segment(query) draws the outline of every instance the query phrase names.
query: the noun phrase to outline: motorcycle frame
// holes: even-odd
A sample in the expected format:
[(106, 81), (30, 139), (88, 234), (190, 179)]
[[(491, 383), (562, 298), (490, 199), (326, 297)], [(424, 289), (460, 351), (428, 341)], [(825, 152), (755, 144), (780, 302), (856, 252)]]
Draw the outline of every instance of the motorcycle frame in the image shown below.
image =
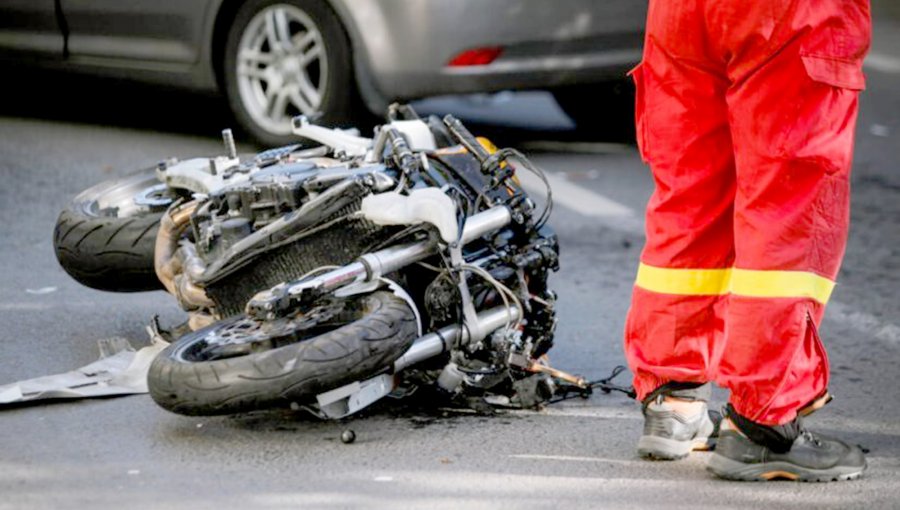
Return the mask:
[[(362, 381), (356, 381), (316, 396), (320, 411), (326, 418), (339, 419), (359, 411), (391, 393), (394, 389), (395, 375), (407, 368), (450, 351), (456, 345), (480, 341), (493, 331), (521, 319), (518, 308), (514, 306), (500, 306), (476, 313), (470, 299), (463, 304), (471, 309), (471, 313), (465, 313), (461, 324), (452, 324), (417, 338), (404, 354), (394, 362), (391, 374), (384, 374)], [(332, 292), (354, 285), (364, 285), (378, 281), (382, 276), (419, 261), (435, 253), (435, 243), (428, 241), (421, 241), (362, 255), (358, 261), (313, 277), (299, 280), (288, 284), (288, 293), (298, 294), (315, 289), (319, 292)], [(497, 206), (467, 218), (460, 242), (460, 246), (499, 230), (509, 224), (512, 218), (510, 211), (504, 206)], [(460, 278), (459, 286), (469, 295), (465, 278)], [(260, 296), (262, 300), (272, 296)]]
[[(516, 214), (507, 207), (499, 204), (467, 218), (458, 241), (446, 245), (429, 240), (394, 246), (360, 256), (358, 260), (336, 269), (290, 282), (280, 287), (278, 296), (270, 289), (257, 293), (247, 304), (247, 311), (263, 317), (273, 315), (279, 299), (285, 295), (300, 296), (307, 292), (320, 296), (340, 291), (352, 293), (371, 291), (383, 277), (444, 250), (449, 253), (452, 267), (459, 268), (468, 262), (463, 258), (462, 249), (466, 244), (502, 229), (511, 223)], [(353, 414), (391, 393), (395, 388), (396, 375), (405, 369), (453, 350), (455, 346), (479, 342), (495, 331), (522, 319), (520, 309), (512, 305), (477, 311), (472, 302), (465, 276), (457, 281), (463, 303), (463, 316), (460, 324), (451, 324), (421, 336), (394, 362), (390, 372), (366, 380), (354, 382), (316, 396), (320, 415), (326, 418), (337, 419)], [(373, 140), (340, 130), (323, 128), (308, 123), (305, 118), (295, 118), (294, 133), (320, 142), (325, 146), (300, 152), (309, 157), (324, 157), (329, 147), (341, 159), (360, 159), (369, 163), (378, 161), (381, 150), (391, 137), (401, 133), (417, 141), (412, 149), (432, 148), (422, 141), (421, 128), (428, 128), (420, 121), (394, 121)], [(231, 149), (226, 156), (163, 162), (158, 166), (157, 175), (166, 185), (205, 195), (249, 178), (248, 172), (233, 172), (241, 163)], [(365, 173), (376, 183), (375, 190), (383, 191), (394, 184), (393, 179), (377, 170)], [(363, 178), (363, 172), (349, 170), (330, 175), (329, 180), (335, 183), (346, 179)], [(471, 143), (463, 144), (483, 160), (487, 155), (481, 147)], [(450, 125), (451, 130), (462, 130), (460, 126)]]

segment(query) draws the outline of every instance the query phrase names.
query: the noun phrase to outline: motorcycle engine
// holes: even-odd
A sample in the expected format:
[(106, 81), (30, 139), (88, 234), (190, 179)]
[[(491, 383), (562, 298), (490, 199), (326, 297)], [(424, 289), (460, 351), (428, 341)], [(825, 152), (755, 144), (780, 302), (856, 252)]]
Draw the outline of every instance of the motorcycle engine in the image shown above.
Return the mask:
[(272, 166), (255, 173), (246, 181), (230, 186), (210, 196), (204, 211), (209, 215), (198, 215), (199, 221), (194, 222), (197, 252), (204, 261), (209, 263), (242, 239), (271, 223), (274, 219), (298, 209), (302, 206), (309, 194), (303, 184), (315, 175), (318, 167), (315, 163), (303, 161)]
[[(192, 219), (194, 244), (198, 255), (210, 269), (221, 259), (236, 259), (241, 262), (212, 277), (205, 286), (206, 294), (215, 301), (218, 314), (223, 317), (241, 312), (247, 300), (258, 291), (298, 277), (316, 268), (328, 265), (341, 265), (351, 262), (367, 247), (381, 238), (383, 229), (351, 214), (359, 209), (362, 192), (341, 194), (338, 205), (330, 204), (332, 213), (322, 216), (318, 207), (302, 211), (303, 206), (331, 187), (348, 180), (362, 181), (366, 175), (384, 168), (381, 164), (352, 168), (342, 165), (301, 160), (275, 164), (255, 172), (247, 180), (230, 186), (212, 195)], [(305, 214), (316, 226), (335, 222), (333, 227), (318, 231), (311, 236), (295, 235), (297, 239), (266, 243), (261, 248), (257, 241), (253, 248), (244, 250), (244, 246), (254, 233), (276, 231), (275, 221), (292, 214)], [(361, 184), (356, 190), (366, 190)]]

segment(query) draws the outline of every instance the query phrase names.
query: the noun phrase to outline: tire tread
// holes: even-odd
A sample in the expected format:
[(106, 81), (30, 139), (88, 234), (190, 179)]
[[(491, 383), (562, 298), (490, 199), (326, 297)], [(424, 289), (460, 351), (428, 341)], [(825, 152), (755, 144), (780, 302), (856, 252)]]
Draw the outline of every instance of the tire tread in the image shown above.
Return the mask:
[(156, 235), (159, 225), (160, 214), (150, 214), (133, 218), (97, 217), (87, 216), (73, 205), (61, 212), (57, 222), (54, 246), (57, 259), (64, 270), (77, 281), (89, 287), (105, 291), (132, 292), (159, 289), (163, 287), (156, 276), (153, 264), (153, 255)]
[(316, 337), (268, 351), (227, 359), (202, 362), (188, 362), (177, 355), (184, 346), (179, 342), (167, 347), (152, 363), (148, 376), (148, 384), (152, 398), (164, 408), (176, 413), (188, 415), (212, 415), (244, 412), (307, 400), (321, 393), (356, 380), (368, 378), (387, 368), (406, 351), (415, 339), (417, 330), (413, 313), (404, 301), (391, 293), (380, 291), (365, 297), (378, 302), (367, 315)]

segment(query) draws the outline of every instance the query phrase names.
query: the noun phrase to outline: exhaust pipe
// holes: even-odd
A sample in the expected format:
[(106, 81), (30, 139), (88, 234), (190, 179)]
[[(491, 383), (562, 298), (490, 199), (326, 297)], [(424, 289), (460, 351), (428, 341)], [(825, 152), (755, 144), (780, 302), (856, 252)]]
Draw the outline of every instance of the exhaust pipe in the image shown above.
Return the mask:
[(207, 308), (212, 307), (216, 304), (208, 297), (203, 289), (194, 284), (189, 274), (185, 274), (185, 269), (193, 273), (203, 266), (195, 252), (187, 251), (185, 261), (180, 260), (176, 255), (179, 250), (178, 242), (189, 223), (190, 218), (200, 204), (196, 201), (192, 201), (166, 213), (162, 216), (155, 246), (154, 257), (154, 268), (157, 276), (168, 292), (176, 297), (183, 307), (188, 309)]

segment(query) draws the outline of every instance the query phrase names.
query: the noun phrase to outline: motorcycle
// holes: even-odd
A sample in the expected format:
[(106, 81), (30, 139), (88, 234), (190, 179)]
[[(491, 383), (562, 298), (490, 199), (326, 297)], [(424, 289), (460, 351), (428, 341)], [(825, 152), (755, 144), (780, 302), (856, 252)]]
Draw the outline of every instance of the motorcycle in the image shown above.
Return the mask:
[(618, 389), (609, 379), (591, 382), (552, 368), (547, 361), (556, 328), (555, 293), (548, 288), (548, 275), (559, 268), (558, 239), (547, 223), (553, 207), (550, 186), (541, 210), (520, 185), (515, 173), (530, 170), (547, 183), (541, 170), (515, 149), (500, 149), (472, 135), (454, 116), (420, 118), (410, 106), (394, 104), (371, 139), (354, 132), (316, 126), (303, 117), (293, 119), (293, 132), (307, 142), (239, 158), (230, 131), (224, 131), (225, 156), (163, 161), (157, 167), (119, 181), (102, 183), (81, 193), (60, 215), (54, 239), (58, 259), (68, 273), (87, 286), (116, 291), (143, 291), (161, 287), (173, 295), (190, 317), (173, 342), (152, 362), (147, 381), (153, 400), (167, 410), (186, 415), (214, 415), (288, 406), (333, 419), (353, 414), (386, 396), (403, 396), (425, 386), (444, 398), (515, 408), (534, 407), (555, 399), (589, 395), (593, 388)]

